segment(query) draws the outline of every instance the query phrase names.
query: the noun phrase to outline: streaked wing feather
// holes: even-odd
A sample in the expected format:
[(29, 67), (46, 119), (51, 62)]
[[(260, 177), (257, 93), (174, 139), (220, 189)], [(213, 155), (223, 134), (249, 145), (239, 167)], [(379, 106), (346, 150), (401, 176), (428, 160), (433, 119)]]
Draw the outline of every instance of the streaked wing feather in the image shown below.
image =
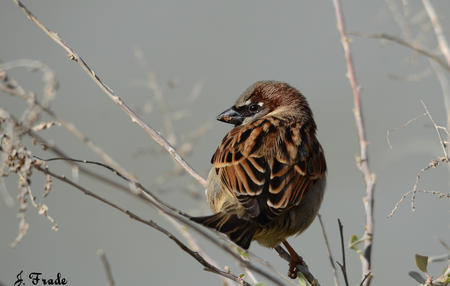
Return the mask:
[[(239, 200), (250, 216), (254, 218), (261, 213), (263, 209), (268, 210), (269, 214), (263, 214), (265, 223), (301, 202), (304, 193), (314, 180), (321, 178), (325, 173), (326, 165), (322, 149), (315, 136), (306, 136), (316, 131), (306, 130), (308, 128), (316, 128), (312, 126), (306, 126), (296, 123), (288, 125), (285, 121), (274, 118), (270, 118), (255, 122), (250, 126), (244, 128), (240, 126), (235, 128), (228, 133), (212, 158), (212, 162), (221, 181), (232, 194)], [(266, 157), (267, 154), (273, 154), (272, 156)]]

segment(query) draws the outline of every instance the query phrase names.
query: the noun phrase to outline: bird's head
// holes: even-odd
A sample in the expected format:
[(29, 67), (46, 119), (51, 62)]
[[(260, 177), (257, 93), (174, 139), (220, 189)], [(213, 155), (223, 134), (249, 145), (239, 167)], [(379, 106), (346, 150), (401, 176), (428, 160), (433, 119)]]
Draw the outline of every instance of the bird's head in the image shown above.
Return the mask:
[(232, 124), (236, 126), (248, 124), (267, 116), (274, 116), (282, 119), (307, 120), (312, 119), (312, 113), (304, 96), (296, 89), (284, 82), (272, 81), (258, 81), (245, 90), (232, 107), (226, 110), (217, 116), (217, 120)]

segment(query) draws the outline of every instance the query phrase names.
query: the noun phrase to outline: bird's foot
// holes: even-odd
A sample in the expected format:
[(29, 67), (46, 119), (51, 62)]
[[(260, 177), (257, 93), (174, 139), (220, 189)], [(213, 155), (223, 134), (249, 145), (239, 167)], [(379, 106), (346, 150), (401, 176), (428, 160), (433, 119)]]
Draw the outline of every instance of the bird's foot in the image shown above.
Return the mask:
[(299, 255), (297, 253), (289, 244), (285, 239), (283, 242), (283, 243), (285, 246), (290, 255), (290, 260), (289, 265), (288, 276), (292, 279), (296, 279), (297, 277), (297, 273), (299, 270), (297, 269), (297, 265), (304, 265), (305, 263), (302, 257)]
[(289, 264), (288, 276), (292, 279), (296, 279), (297, 277), (297, 273), (299, 270), (297, 269), (297, 265), (302, 264), (304, 264), (303, 258), (301, 256), (297, 255), (295, 256), (291, 256), (291, 260)]

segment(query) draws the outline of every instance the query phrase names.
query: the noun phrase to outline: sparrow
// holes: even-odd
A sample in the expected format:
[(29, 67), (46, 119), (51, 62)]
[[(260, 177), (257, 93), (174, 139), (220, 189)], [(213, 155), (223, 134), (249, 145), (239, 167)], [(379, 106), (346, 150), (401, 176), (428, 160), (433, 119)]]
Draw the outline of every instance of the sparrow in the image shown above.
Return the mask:
[(236, 244), (244, 249), (248, 249), (253, 240), (266, 247), (273, 248), (283, 243), (292, 257), (288, 274), (292, 279), (297, 276), (296, 264), (304, 262), (285, 239), (291, 235), (303, 233), (315, 219), (322, 202), (326, 183), (326, 162), (323, 150), (316, 136), (316, 126), (312, 112), (305, 97), (295, 88), (284, 82), (272, 81), (258, 81), (245, 90), (232, 107), (218, 115), (217, 120), (232, 124), (234, 128), (225, 136), (211, 159), (212, 166), (207, 179), (206, 197), (213, 215), (190, 218), (194, 221), (225, 234)]

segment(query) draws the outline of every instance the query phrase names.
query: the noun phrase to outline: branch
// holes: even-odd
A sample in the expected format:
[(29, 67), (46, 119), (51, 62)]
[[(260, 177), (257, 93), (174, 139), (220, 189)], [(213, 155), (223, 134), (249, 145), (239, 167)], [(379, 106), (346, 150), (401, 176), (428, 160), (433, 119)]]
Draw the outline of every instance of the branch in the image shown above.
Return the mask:
[(429, 58), (441, 66), (441, 67), (450, 72), (450, 63), (447, 63), (444, 61), (437, 55), (414, 43), (409, 42), (399, 37), (383, 33), (379, 34), (373, 34), (354, 32), (353, 32), (347, 34), (364, 38), (377, 39), (382, 39), (390, 41), (401, 45), (409, 48)]
[(10, 62), (4, 64), (0, 64), (0, 90), (12, 96), (16, 96), (24, 100), (33, 107), (36, 106), (62, 125), (65, 128), (82, 142), (86, 144), (91, 150), (99, 156), (107, 163), (128, 176), (131, 175), (125, 170), (110, 156), (85, 135), (73, 124), (64, 120), (46, 105), (39, 102), (33, 94), (25, 92), (25, 90), (19, 86), (15, 80), (6, 75), (5, 71), (13, 67), (34, 67), (40, 62), (25, 60), (21, 60), (14, 62), (12, 66)]
[(434, 9), (434, 8), (429, 0), (422, 0), (422, 2), (428, 15), (430, 19), (430, 21), (435, 32), (439, 47), (447, 62), (449, 66), (450, 64), (450, 50), (446, 39), (444, 35), (443, 31), (436, 13)]
[(146, 220), (140, 217), (134, 213), (128, 210), (122, 208), (116, 204), (94, 193), (69, 179), (64, 176), (58, 175), (47, 169), (44, 169), (35, 162), (33, 167), (37, 170), (45, 174), (47, 174), (55, 178), (72, 186), (76, 189), (93, 198), (129, 216), (130, 218), (147, 225), (155, 229), (163, 234), (173, 241), (175, 244), (205, 267), (205, 270), (212, 272), (237, 282), (242, 285), (249, 286), (251, 285), (239, 277), (231, 273), (223, 271), (214, 266), (205, 260), (199, 253), (192, 250), (175, 236), (164, 228), (160, 226), (152, 220)]
[(339, 218), (338, 221), (339, 229), (341, 246), (342, 256), (342, 264), (338, 262), (336, 262), (340, 267), (344, 277), (345, 285), (348, 286), (349, 286), (348, 278), (347, 275), (346, 260), (345, 253), (344, 240), (343, 229), (343, 225), (340, 220)]
[(440, 198), (450, 198), (450, 194), (436, 191), (422, 190), (418, 189), (419, 182), (424, 172), (432, 168), (436, 168), (443, 163), (449, 163), (450, 159), (447, 152), (447, 143), (442, 136), (440, 131), (441, 129), (448, 133), (447, 129), (441, 126), (437, 125), (423, 100), (420, 100), (421, 103), (425, 111), (424, 116), (426, 115), (432, 124), (435, 130), (440, 142), (441, 147), (443, 151), (443, 156), (431, 161), (428, 165), (421, 169), (416, 175), (416, 180), (414, 185), (412, 189), (402, 195), (393, 208), (390, 213), (387, 217), (391, 218), (398, 209), (400, 205), (408, 195), (412, 194), (411, 199), (411, 207), (412, 211), (415, 211), (415, 197), (418, 192), (427, 193), (437, 196)]
[[(368, 154), (367, 147), (368, 143), (366, 138), (362, 114), (360, 95), (360, 90), (357, 82), (355, 70), (352, 62), (352, 58), (350, 49), (349, 40), (346, 33), (342, 9), (340, 0), (332, 0), (335, 8), (337, 23), (337, 28), (339, 32), (346, 62), (348, 73), (347, 71), (347, 76), (350, 82), (352, 88), (354, 100), (354, 113), (358, 134), (360, 146), (360, 157), (358, 160), (358, 166), (364, 177), (366, 188), (366, 195), (363, 200), (366, 216), (366, 222), (364, 234), (365, 242), (364, 254), (361, 258), (362, 268), (362, 279), (364, 279), (368, 273), (372, 273), (371, 259), (374, 225), (374, 214), (373, 210), (374, 204), (374, 194), (375, 176), (370, 170), (368, 162)], [(371, 283), (372, 275), (365, 280), (364, 285), (368, 286)]]
[(206, 180), (199, 175), (177, 152), (171, 144), (154, 129), (148, 125), (133, 111), (127, 106), (123, 100), (112, 91), (77, 53), (67, 44), (60, 38), (58, 34), (51, 31), (35, 17), (29, 9), (19, 0), (13, 0), (23, 11), (28, 17), (32, 21), (54, 41), (66, 51), (70, 59), (78, 63), (81, 67), (91, 78), (109, 98), (128, 114), (132, 122), (136, 123), (142, 128), (161, 146), (166, 149), (173, 158), (196, 180), (204, 187), (206, 187)]

